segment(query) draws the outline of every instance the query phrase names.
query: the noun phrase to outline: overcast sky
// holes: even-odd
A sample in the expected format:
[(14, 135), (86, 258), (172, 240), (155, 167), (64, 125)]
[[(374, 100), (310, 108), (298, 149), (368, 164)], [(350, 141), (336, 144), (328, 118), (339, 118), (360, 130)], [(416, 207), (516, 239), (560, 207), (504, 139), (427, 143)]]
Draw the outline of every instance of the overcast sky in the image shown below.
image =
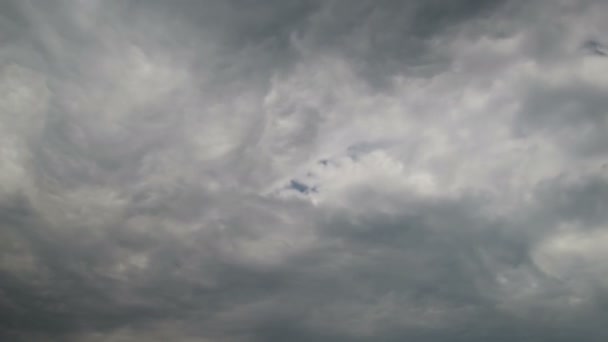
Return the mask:
[(379, 0), (375, 1), (251, 0), (0, 0), (0, 340), (9, 342), (130, 342), (141, 341), (264, 342), (303, 341), (530, 342), (608, 341), (608, 2), (601, 0)]

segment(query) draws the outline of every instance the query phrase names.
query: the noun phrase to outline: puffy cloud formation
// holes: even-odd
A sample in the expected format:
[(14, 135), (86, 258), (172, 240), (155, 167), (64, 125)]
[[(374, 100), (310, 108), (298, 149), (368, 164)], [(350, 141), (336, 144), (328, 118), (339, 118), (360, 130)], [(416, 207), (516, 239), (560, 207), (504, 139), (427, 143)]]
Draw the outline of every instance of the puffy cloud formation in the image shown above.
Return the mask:
[(608, 313), (608, 85), (608, 3), (602, 0), (560, 1), (481, 0), (327, 1), (303, 0), (234, 1), (228, 0), (125, 1), (73, 0), (33, 1), (0, 0), (0, 339), (4, 341), (115, 342), (146, 341), (421, 341), (606, 341)]

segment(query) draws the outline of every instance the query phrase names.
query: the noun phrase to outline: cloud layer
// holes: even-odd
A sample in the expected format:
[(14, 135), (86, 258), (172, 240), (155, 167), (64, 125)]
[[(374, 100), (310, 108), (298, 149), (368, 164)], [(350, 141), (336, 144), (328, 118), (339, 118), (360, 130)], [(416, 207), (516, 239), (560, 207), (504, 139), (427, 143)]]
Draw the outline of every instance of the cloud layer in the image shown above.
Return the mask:
[(9, 341), (213, 341), (605, 341), (608, 300), (608, 213), (608, 58), (608, 5), (602, 1), (437, 0), (377, 1), (142, 1), (4, 1), (0, 1), (0, 339)]

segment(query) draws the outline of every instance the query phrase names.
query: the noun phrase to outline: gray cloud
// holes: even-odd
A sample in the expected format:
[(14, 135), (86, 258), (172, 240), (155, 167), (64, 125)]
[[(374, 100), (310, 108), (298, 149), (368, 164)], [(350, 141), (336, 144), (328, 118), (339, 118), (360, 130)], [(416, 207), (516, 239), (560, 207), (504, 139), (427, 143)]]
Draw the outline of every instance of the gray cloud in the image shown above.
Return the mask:
[(268, 1), (260, 4), (232, 1), (0, 1), (0, 339), (15, 341), (404, 341), (542, 341), (605, 341), (608, 218), (604, 211), (608, 197), (605, 121), (608, 61), (604, 57), (606, 5), (600, 1), (382, 1)]

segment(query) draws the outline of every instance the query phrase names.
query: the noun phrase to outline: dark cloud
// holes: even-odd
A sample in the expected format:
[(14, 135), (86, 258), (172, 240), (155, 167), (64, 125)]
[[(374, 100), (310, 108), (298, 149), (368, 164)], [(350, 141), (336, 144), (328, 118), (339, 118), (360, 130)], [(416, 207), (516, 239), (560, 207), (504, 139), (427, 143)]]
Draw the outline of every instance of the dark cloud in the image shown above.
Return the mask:
[(608, 56), (605, 45), (595, 40), (591, 39), (586, 41), (585, 41), (582, 46), (585, 49), (592, 54), (604, 57)]
[(14, 341), (169, 341), (513, 341), (604, 341), (608, 282), (606, 262), (608, 188), (605, 131), (608, 63), (605, 58), (606, 6), (602, 1), (390, 1), (134, 1), (0, 1), (0, 339)]

